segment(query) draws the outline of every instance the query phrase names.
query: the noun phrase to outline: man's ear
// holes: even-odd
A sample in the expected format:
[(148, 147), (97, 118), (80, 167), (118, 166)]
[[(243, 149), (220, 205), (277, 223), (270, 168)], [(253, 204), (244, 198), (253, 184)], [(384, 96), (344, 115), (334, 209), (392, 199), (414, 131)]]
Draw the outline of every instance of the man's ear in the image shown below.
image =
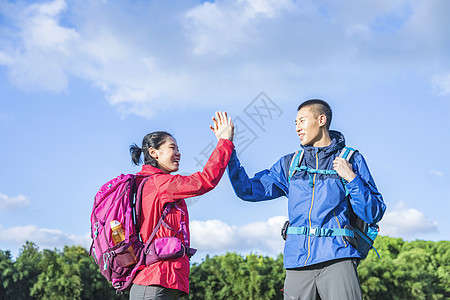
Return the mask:
[(157, 150), (153, 148), (149, 148), (149, 150), (148, 150), (151, 157), (155, 159), (158, 159), (158, 154)]
[(322, 114), (318, 117), (319, 125), (320, 127), (325, 126), (327, 122), (327, 117), (323, 114)]

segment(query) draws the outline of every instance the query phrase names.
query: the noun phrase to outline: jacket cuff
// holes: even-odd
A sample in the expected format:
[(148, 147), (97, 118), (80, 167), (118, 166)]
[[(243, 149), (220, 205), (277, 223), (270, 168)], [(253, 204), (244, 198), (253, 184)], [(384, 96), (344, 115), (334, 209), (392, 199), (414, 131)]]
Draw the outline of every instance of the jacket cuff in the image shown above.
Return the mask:
[(356, 176), (352, 181), (346, 183), (346, 186), (349, 191), (350, 192), (356, 189), (360, 189), (359, 188), (361, 185), (364, 186), (364, 184), (361, 178), (357, 173)]
[(225, 145), (229, 147), (231, 148), (229, 149), (234, 149), (234, 143), (231, 141), (227, 139), (222, 138), (218, 141), (218, 145)]

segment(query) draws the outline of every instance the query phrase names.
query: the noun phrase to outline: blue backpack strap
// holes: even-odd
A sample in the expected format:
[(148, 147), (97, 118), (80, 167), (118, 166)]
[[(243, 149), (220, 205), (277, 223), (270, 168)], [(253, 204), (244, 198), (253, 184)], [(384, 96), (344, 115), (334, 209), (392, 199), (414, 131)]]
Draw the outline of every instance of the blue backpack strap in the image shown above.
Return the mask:
[(341, 157), (347, 160), (347, 161), (351, 161), (350, 160), (352, 156), (357, 150), (351, 147), (347, 147), (347, 146), (342, 149), (340, 154), (339, 157)]
[(372, 240), (368, 237), (356, 227), (355, 230), (360, 238), (362, 238), (367, 244), (371, 246), (371, 249), (374, 249), (378, 257), (381, 258), (378, 252), (374, 246), (373, 245), (374, 240)]
[(289, 227), (287, 230), (287, 234), (293, 234), (313, 236), (321, 237), (340, 236), (345, 236), (354, 237), (354, 233), (352, 230), (345, 228), (328, 228), (310, 227), (302, 226), (300, 227)]
[[(363, 232), (356, 226), (354, 229), (358, 238), (362, 239), (366, 244), (370, 245), (370, 248), (375, 250), (375, 251), (379, 258), (380, 258), (380, 256), (378, 252), (374, 246), (373, 245), (374, 239), (375, 237), (372, 239), (366, 236), (367, 235)], [(354, 153), (358, 151), (357, 150), (351, 147), (350, 147), (345, 146), (342, 150), (339, 156), (345, 159), (349, 162)], [(346, 186), (346, 181), (342, 180), (344, 184), (344, 186), (346, 193), (347, 197), (349, 193)], [(361, 255), (363, 255), (359, 250), (359, 247), (358, 249), (358, 253), (359, 251)], [(356, 217), (359, 219), (358, 215)], [(365, 255), (364, 257), (361, 258), (365, 258)], [(367, 253), (364, 254), (367, 255)]]
[[(350, 160), (353, 155), (357, 150), (351, 147), (347, 147), (346, 145), (341, 151), (339, 155), (339, 157), (346, 159), (349, 163), (350, 161)], [(344, 185), (345, 191), (345, 196), (348, 196), (349, 194), (348, 190), (346, 186), (347, 181), (342, 178), (342, 181)]]
[(304, 154), (304, 150), (302, 149), (295, 153), (292, 160), (291, 161), (289, 169), (289, 174), (288, 181), (289, 183), (292, 177), (295, 173), (299, 165), (300, 164)]

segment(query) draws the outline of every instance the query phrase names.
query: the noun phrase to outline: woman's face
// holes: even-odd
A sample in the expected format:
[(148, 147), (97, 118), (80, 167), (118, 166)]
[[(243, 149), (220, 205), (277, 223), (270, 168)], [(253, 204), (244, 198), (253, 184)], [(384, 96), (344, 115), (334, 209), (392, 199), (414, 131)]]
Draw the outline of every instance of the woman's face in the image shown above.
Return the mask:
[(169, 174), (172, 172), (175, 172), (179, 170), (179, 164), (181, 156), (177, 143), (175, 139), (171, 137), (167, 137), (166, 141), (161, 145), (159, 149), (155, 149), (151, 148), (149, 150), (151, 156), (155, 158), (158, 163), (159, 167), (164, 173)]

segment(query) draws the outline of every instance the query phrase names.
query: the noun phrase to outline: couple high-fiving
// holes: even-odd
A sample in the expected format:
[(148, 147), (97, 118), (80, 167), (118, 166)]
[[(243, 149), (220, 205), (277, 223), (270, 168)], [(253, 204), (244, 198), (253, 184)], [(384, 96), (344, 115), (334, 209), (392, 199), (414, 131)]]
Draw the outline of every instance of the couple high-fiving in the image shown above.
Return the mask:
[[(240, 164), (233, 145), (234, 126), (230, 117), (224, 112), (216, 112), (211, 128), (219, 142), (201, 171), (188, 176), (170, 174), (179, 170), (180, 156), (176, 140), (167, 132), (154, 132), (145, 136), (141, 147), (134, 145), (130, 148), (133, 162), (137, 166), (143, 153), (144, 164), (139, 174), (153, 176), (144, 184), (140, 229), (141, 237), (146, 242), (160, 218), (164, 205), (176, 201), (178, 209), (170, 211), (165, 220), (168, 226), (161, 226), (155, 238), (175, 235), (169, 226), (178, 231), (182, 220), (187, 225), (187, 239), (189, 244), (189, 220), (185, 198), (201, 195), (213, 189), (219, 182), (226, 169), (236, 194), (241, 199), (254, 202), (273, 199), (283, 196), (288, 198), (289, 227), (284, 250), (284, 265), (286, 272), (283, 299), (362, 299), (356, 267), (360, 256), (355, 246), (348, 242), (344, 228), (350, 224), (350, 211), (369, 224), (380, 222), (386, 208), (382, 196), (378, 191), (363, 156), (358, 152), (354, 153), (349, 161), (339, 157), (345, 147), (345, 139), (341, 133), (329, 129), (332, 117), (331, 109), (327, 102), (319, 99), (304, 101), (298, 108), (295, 123), (295, 129), (300, 139), (302, 157), (293, 152), (283, 156), (270, 168), (259, 172), (250, 178)], [(134, 279), (129, 299), (177, 299), (189, 292), (189, 257), (183, 257), (160, 261), (145, 267)], [(181, 240), (185, 241), (180, 229), (177, 235)]]

